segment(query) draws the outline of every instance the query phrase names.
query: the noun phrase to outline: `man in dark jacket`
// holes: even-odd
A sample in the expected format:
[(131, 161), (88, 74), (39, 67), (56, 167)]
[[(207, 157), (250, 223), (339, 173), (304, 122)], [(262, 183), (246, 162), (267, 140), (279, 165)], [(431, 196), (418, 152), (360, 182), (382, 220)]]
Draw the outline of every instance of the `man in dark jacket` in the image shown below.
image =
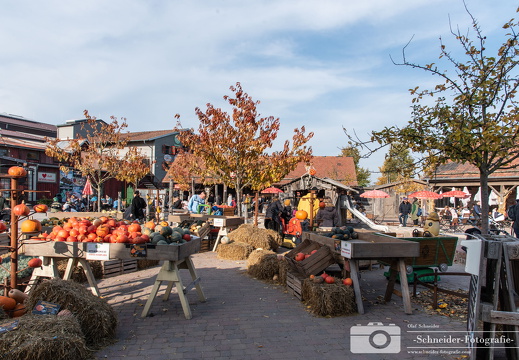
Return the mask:
[(140, 193), (139, 191), (135, 191), (130, 208), (131, 210), (132, 220), (136, 220), (141, 221), (144, 219), (144, 210), (146, 207), (146, 201), (142, 198), (140, 197)]
[(411, 212), (412, 205), (411, 205), (406, 197), (404, 197), (402, 202), (399, 207), (399, 218), (400, 226), (406, 227), (408, 217)]
[(514, 233), (516, 238), (519, 238), (519, 199), (516, 199), (516, 205), (514, 205), (515, 209), (514, 213), (515, 217), (511, 219), (513, 222), (513, 227)]
[(280, 201), (278, 197), (273, 197), (271, 202), (267, 208), (266, 212), (265, 217), (264, 225), (266, 229), (270, 229), (274, 230), (280, 234), (282, 229), (281, 226), (281, 219), (280, 217), (283, 210), (283, 206)]

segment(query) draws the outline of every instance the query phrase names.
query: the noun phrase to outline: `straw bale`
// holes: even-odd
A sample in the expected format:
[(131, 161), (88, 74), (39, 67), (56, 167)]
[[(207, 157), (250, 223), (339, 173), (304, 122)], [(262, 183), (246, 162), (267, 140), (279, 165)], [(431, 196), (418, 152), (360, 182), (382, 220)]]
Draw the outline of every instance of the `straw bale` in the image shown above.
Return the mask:
[(280, 260), (278, 257), (279, 265), (278, 263), (279, 269), (278, 278), (278, 282), (284, 285), (286, 285), (287, 273), (290, 268), (291, 268), (287, 261), (286, 261), (284, 255)]
[(270, 242), (271, 249), (275, 251), (280, 247), (283, 242), (283, 237), (277, 232), (271, 229), (265, 229), (265, 230), (270, 237), (271, 237)]
[(341, 280), (336, 278), (336, 283), (332, 284), (323, 283), (321, 284), (314, 283), (311, 279), (304, 279), (302, 286), (302, 296), (312, 313), (319, 316), (339, 316), (352, 314), (356, 311), (356, 307), (353, 288), (348, 286), (343, 285)]
[(234, 260), (246, 260), (254, 249), (250, 244), (239, 242), (233, 242), (226, 244), (219, 244), (217, 248), (217, 255), (219, 259)]
[[(72, 360), (93, 359), (93, 353), (86, 345), (83, 333), (77, 319), (73, 316), (39, 315), (28, 314), (18, 318), (18, 328), (14, 330), (3, 333), (0, 337), (0, 353), (4, 358), (12, 360), (46, 360), (50, 359), (57, 360)], [(0, 325), (6, 324), (8, 321), (3, 321)]]
[(258, 279), (263, 280), (273, 280), (274, 275), (278, 275), (279, 271), (279, 262), (277, 254), (272, 251), (268, 250), (254, 250), (250, 255), (248, 259), (248, 263), (247, 270), (250, 275)]
[(159, 264), (159, 262), (161, 261), (157, 260), (139, 259), (137, 262), (137, 266), (139, 270), (141, 270), (153, 267)]
[(67, 309), (73, 313), (78, 321), (84, 334), (87, 345), (93, 348), (99, 348), (112, 343), (115, 339), (117, 320), (116, 314), (112, 307), (104, 300), (92, 294), (92, 292), (79, 283), (72, 281), (66, 281), (58, 278), (54, 278), (43, 282), (30, 291), (26, 304), (27, 309), (33, 309), (37, 302), (41, 300), (61, 305), (61, 309)]
[[(83, 268), (79, 266), (75, 266), (72, 272), (71, 279), (79, 283), (83, 283), (88, 282)], [(103, 269), (101, 261), (88, 261), (95, 279), (101, 279), (103, 276)], [(58, 272), (63, 279), (63, 277), (65, 272), (68, 264), (68, 259), (61, 259), (57, 261)]]
[(241, 242), (252, 245), (255, 250), (259, 248), (269, 250), (273, 249), (274, 250), (278, 248), (276, 241), (273, 237), (268, 230), (249, 224), (242, 224), (236, 229), (230, 232), (228, 236), (231, 241)]

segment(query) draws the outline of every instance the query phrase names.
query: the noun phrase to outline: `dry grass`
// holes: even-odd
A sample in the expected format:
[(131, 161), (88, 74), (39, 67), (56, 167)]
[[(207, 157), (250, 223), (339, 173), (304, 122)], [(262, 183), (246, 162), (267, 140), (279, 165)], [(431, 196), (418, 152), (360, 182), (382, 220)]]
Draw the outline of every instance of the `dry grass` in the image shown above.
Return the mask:
[(353, 288), (348, 286), (343, 285), (341, 280), (336, 278), (336, 283), (332, 284), (323, 283), (318, 284), (309, 279), (303, 280), (302, 289), (302, 296), (312, 313), (319, 316), (340, 316), (352, 314), (356, 312), (356, 306)]
[(239, 242), (232, 242), (227, 244), (219, 244), (217, 248), (217, 255), (219, 259), (234, 260), (247, 260), (249, 256), (254, 249), (250, 244)]
[(26, 307), (32, 310), (38, 301), (45, 301), (61, 305), (59, 309), (67, 309), (73, 313), (80, 325), (84, 335), (86, 343), (90, 348), (100, 348), (111, 343), (115, 340), (117, 321), (116, 313), (106, 301), (94, 295), (86, 288), (82, 285), (74, 281), (66, 281), (58, 278), (54, 278), (43, 282), (33, 289), (32, 289), (26, 302)]
[(247, 270), (250, 275), (258, 279), (263, 280), (273, 280), (274, 276), (279, 274), (279, 262), (277, 254), (272, 251), (268, 250), (254, 250), (250, 255), (248, 259)]
[[(93, 358), (92, 351), (87, 347), (84, 336), (79, 323), (75, 317), (71, 316), (41, 315), (36, 315), (28, 314), (13, 320), (18, 320), (18, 328), (0, 335), (0, 358), (14, 360), (46, 360), (50, 359), (55, 360), (68, 360), (72, 359), (76, 360), (89, 359)], [(4, 325), (10, 321), (3, 321), (0, 325)]]

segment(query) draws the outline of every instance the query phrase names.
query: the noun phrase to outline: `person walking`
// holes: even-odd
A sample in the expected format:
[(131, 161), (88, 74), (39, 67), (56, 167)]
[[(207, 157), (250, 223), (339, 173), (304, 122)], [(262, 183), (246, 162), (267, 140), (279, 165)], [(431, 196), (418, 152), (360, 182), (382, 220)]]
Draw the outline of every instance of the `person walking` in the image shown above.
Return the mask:
[(420, 204), (417, 198), (415, 198), (417, 197), (413, 198), (413, 202), (411, 206), (411, 211), (410, 216), (414, 226), (418, 226), (419, 220), (421, 215), (421, 211)]
[(282, 228), (281, 219), (280, 217), (283, 210), (283, 206), (280, 201), (278, 197), (273, 197), (271, 202), (267, 208), (265, 216), (264, 225), (266, 229), (271, 229), (281, 234)]
[(131, 215), (132, 219), (141, 222), (143, 221), (145, 216), (144, 214), (144, 210), (147, 206), (146, 202), (141, 196), (140, 198), (140, 193), (139, 191), (135, 191), (130, 207)]
[(407, 223), (407, 220), (411, 211), (411, 205), (409, 202), (407, 197), (404, 197), (399, 207), (399, 218), (400, 226), (405, 227), (406, 227)]

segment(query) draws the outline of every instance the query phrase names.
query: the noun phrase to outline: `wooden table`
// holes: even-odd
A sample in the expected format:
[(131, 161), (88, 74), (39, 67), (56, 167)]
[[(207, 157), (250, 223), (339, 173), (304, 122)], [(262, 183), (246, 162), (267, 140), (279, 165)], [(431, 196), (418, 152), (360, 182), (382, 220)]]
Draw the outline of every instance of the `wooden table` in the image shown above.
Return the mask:
[[(186, 319), (191, 319), (192, 315), (186, 295), (189, 290), (196, 288), (200, 301), (204, 302), (206, 299), (200, 284), (200, 279), (197, 275), (196, 270), (191, 259), (191, 255), (200, 251), (201, 238), (193, 236), (191, 241), (180, 245), (161, 245), (145, 244), (138, 246), (130, 244), (119, 243), (115, 244), (109, 243), (101, 244), (108, 246), (108, 258), (124, 260), (133, 259), (164, 260), (164, 264), (158, 274), (141, 316), (146, 317), (163, 281), (167, 281), (167, 288), (163, 298), (164, 301), (168, 300), (172, 287), (176, 286)], [(91, 246), (97, 243), (41, 241), (29, 239), (23, 241), (23, 251), (26, 255), (42, 257), (43, 267), (34, 269), (27, 292), (34, 283), (41, 277), (60, 277), (56, 263), (58, 259), (69, 258), (63, 280), (70, 280), (73, 268), (77, 265), (82, 266), (92, 291), (96, 296), (100, 296), (98, 287), (87, 258)], [(179, 273), (179, 269), (187, 269), (193, 281), (185, 287)]]
[(405, 258), (416, 257), (419, 255), (419, 244), (411, 241), (403, 240), (390, 236), (382, 236), (372, 232), (360, 232), (358, 240), (341, 241), (341, 250), (339, 253), (335, 247), (335, 240), (331, 238), (310, 232), (303, 232), (303, 239), (308, 239), (329, 246), (334, 252), (339, 254), (349, 261), (357, 307), (359, 314), (364, 314), (364, 310), (360, 285), (359, 268), (359, 260), (378, 260), (382, 259), (390, 264), (389, 280), (386, 289), (384, 299), (387, 303), (390, 301), (393, 293), (399, 293), (394, 289), (398, 274), (399, 274), (401, 286), (401, 294), (405, 313), (412, 314), (412, 309), (405, 262)]

